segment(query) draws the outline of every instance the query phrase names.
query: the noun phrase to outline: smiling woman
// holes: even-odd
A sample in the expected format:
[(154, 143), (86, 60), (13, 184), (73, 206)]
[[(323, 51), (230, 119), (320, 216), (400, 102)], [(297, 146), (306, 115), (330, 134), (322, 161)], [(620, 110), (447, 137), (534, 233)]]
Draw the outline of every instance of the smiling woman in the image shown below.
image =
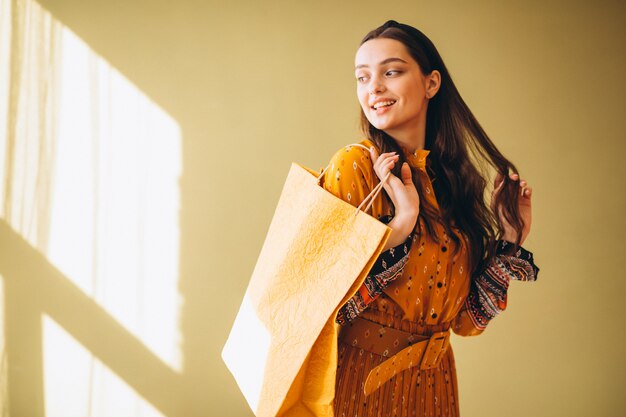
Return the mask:
[[(391, 171), (383, 189), (372, 205), (371, 215), (388, 225), (392, 232), (385, 248), (360, 289), (339, 311), (336, 321), (340, 326), (334, 408), (335, 416), (458, 416), (459, 408), (455, 361), (449, 339), (451, 330), (461, 336), (479, 335), (491, 320), (506, 308), (509, 280), (534, 281), (538, 273), (532, 254), (520, 246), (528, 234), (531, 221), (530, 201), (531, 189), (518, 175), (516, 167), (498, 151), (462, 100), (436, 48), (426, 36), (417, 29), (392, 20), (366, 34), (355, 56), (355, 73), (364, 139), (360, 142), (368, 151), (356, 146), (348, 146), (337, 151), (323, 177), (323, 188), (356, 207)], [(487, 204), (483, 197), (487, 181), (476, 164), (488, 164), (497, 171), (491, 203)]]
[[(416, 132), (425, 125), (425, 121), (427, 101), (436, 91), (440, 83), (440, 74), (436, 70), (427, 76), (423, 74), (417, 62), (411, 58), (403, 44), (397, 40), (386, 38), (375, 38), (363, 44), (357, 53), (356, 60), (357, 95), (362, 108), (372, 119), (372, 123), (379, 129), (387, 131), (389, 135), (395, 137), (403, 132)], [(419, 145), (423, 149), (423, 142)]]

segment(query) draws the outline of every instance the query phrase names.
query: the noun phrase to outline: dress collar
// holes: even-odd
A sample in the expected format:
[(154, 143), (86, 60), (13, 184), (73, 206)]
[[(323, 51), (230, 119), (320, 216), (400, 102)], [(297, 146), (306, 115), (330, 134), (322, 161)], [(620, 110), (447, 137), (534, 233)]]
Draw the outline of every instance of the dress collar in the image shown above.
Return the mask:
[[(412, 166), (417, 168), (421, 168), (425, 171), (426, 164), (427, 160), (430, 150), (424, 149), (416, 149), (413, 153), (406, 152), (405, 154), (408, 164)], [(377, 146), (373, 142), (365, 138), (361, 143), (361, 144), (368, 147), (373, 146)]]
[(416, 149), (414, 152), (406, 154), (407, 160), (409, 164), (415, 167), (424, 169), (426, 165), (426, 161), (429, 154), (431, 150), (423, 149)]

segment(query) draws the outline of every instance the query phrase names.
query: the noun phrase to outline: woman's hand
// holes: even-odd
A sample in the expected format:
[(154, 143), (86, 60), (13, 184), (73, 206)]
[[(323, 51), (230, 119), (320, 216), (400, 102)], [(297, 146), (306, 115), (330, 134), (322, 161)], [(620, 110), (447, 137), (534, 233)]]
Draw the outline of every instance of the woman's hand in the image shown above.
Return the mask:
[[(406, 162), (401, 168), (401, 179), (391, 173), (387, 181), (383, 186), (393, 203), (396, 217), (401, 217), (411, 218), (415, 221), (419, 214), (419, 196), (416, 188), (412, 180), (412, 175), (410, 166)], [(375, 172), (381, 181), (385, 178), (388, 173), (392, 170), (399, 158), (396, 152), (384, 153), (379, 156), (376, 148), (370, 147), (370, 153)]]
[[(531, 212), (531, 203), (532, 189), (525, 180), (519, 178), (518, 174), (513, 173), (509, 175), (512, 181), (516, 181), (520, 179), (519, 183), (520, 189), (520, 196), (518, 200), (519, 213), (524, 223), (520, 243), (521, 246), (530, 231), (532, 217)], [(517, 233), (513, 227), (507, 222), (500, 209), (498, 213), (500, 221), (504, 228), (502, 236), (502, 239), (512, 242), (515, 242), (517, 237)], [(495, 212), (495, 205), (500, 191), (504, 182), (502, 174), (498, 173), (494, 182), (494, 190), (492, 194), (491, 205), (491, 209)]]

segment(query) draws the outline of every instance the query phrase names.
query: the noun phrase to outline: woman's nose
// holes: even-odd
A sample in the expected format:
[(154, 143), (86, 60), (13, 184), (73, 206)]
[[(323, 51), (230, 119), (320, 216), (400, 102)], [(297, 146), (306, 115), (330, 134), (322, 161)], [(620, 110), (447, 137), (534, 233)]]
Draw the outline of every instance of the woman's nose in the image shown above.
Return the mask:
[(372, 95), (379, 93), (383, 91), (384, 91), (384, 85), (376, 79), (372, 79), (372, 80), (369, 87), (369, 94)]

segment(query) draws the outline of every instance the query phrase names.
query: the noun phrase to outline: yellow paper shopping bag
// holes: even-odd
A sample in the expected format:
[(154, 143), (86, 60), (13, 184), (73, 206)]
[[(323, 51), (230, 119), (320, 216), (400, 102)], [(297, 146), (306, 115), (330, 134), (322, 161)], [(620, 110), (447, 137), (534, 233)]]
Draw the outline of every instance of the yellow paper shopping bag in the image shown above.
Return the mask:
[[(390, 228), (362, 210), (338, 198), (318, 185), (322, 175), (293, 162), (284, 186), (264, 243), (238, 313), (222, 353), (222, 358), (235, 379), (256, 417), (333, 417), (333, 403), (337, 361), (337, 338), (340, 326), (334, 321), (339, 308), (356, 293), (382, 250), (391, 232)], [(374, 199), (385, 182), (381, 181), (363, 202)]]

